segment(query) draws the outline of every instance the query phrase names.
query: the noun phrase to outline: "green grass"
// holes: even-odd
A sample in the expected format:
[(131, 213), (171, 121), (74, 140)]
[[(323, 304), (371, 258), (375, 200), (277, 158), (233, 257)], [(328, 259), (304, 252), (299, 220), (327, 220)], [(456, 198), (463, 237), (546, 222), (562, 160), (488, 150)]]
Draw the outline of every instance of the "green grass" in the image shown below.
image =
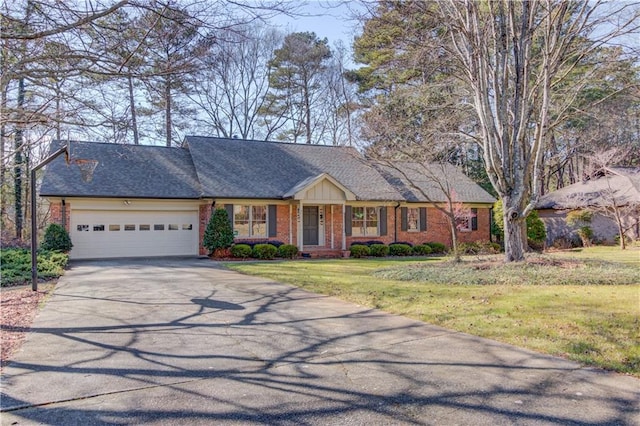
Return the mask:
[[(5, 287), (25, 284), (31, 280), (31, 254), (30, 250), (14, 248), (0, 249), (0, 286)], [(56, 278), (62, 275), (68, 262), (68, 254), (56, 251), (43, 251), (38, 253), (38, 279), (47, 279)]]
[[(452, 265), (445, 258), (348, 259), (299, 261), (226, 263), (229, 268), (245, 273), (269, 278), (294, 285), (314, 292), (335, 296), (341, 299), (460, 331), (571, 359), (586, 364), (640, 377), (640, 287), (638, 250), (621, 251), (614, 247), (596, 247), (578, 252), (560, 252), (538, 257), (531, 267), (523, 265), (502, 265), (493, 258), (473, 256), (464, 258), (463, 265)], [(455, 278), (451, 282), (438, 278), (444, 271)], [(615, 283), (609, 275), (615, 272), (623, 280)], [(472, 267), (483, 262), (492, 269)], [(535, 266), (536, 262), (547, 262), (541, 267)], [(515, 271), (521, 276), (512, 280)]]

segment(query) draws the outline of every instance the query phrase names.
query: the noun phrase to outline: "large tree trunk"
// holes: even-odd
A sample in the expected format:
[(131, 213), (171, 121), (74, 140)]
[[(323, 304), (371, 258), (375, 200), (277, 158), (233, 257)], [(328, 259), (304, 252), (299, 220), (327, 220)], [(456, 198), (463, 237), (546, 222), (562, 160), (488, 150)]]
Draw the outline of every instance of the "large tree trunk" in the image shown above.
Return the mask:
[(14, 138), (14, 147), (15, 151), (14, 162), (14, 208), (15, 230), (15, 235), (17, 239), (22, 239), (23, 231), (23, 215), (22, 186), (23, 158), (23, 124), (24, 116), (23, 111), (25, 91), (24, 86), (24, 79), (20, 77), (18, 87), (17, 107), (19, 115)]
[(504, 234), (505, 262), (524, 261), (526, 242), (526, 218), (521, 215), (517, 206), (513, 206), (508, 197), (503, 197), (503, 212)]
[(168, 77), (165, 81), (165, 120), (166, 142), (166, 146), (171, 148), (172, 142), (172, 122), (171, 107), (172, 109), (171, 100), (171, 83)]
[(137, 122), (137, 115), (136, 111), (134, 94), (133, 85), (133, 77), (128, 73), (127, 79), (128, 81), (129, 99), (131, 115), (131, 119), (134, 143), (134, 144), (139, 145), (139, 138)]

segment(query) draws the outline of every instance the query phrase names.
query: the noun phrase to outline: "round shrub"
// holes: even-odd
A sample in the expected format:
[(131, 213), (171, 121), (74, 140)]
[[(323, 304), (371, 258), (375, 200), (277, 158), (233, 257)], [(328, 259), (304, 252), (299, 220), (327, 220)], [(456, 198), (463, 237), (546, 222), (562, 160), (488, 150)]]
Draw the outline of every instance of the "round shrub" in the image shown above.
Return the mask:
[(389, 254), (392, 256), (410, 256), (412, 253), (412, 247), (407, 244), (401, 243), (395, 243), (389, 245)]
[(249, 245), (245, 244), (237, 244), (231, 247), (231, 255), (236, 258), (247, 258), (251, 256), (252, 254), (252, 249)]
[(351, 257), (358, 258), (360, 258), (365, 257), (370, 255), (370, 249), (367, 245), (356, 244), (351, 246), (350, 250), (351, 254)]
[(233, 229), (226, 210), (224, 209), (216, 209), (211, 216), (204, 233), (203, 240), (203, 246), (213, 253), (217, 250), (222, 249), (227, 249), (232, 246), (234, 239)]
[(46, 228), (44, 238), (40, 248), (43, 250), (56, 250), (64, 252), (70, 251), (73, 246), (68, 232), (59, 224), (52, 223)]
[(279, 257), (293, 259), (297, 257), (299, 251), (298, 250), (297, 246), (289, 244), (284, 244), (280, 246), (279, 245), (277, 253)]
[(432, 250), (430, 246), (426, 244), (421, 244), (423, 245), (417, 245), (413, 247), (413, 254), (421, 256), (426, 255), (432, 254)]
[(369, 246), (371, 256), (380, 257), (384, 257), (389, 255), (389, 247), (383, 244), (373, 244)]
[(278, 249), (274, 245), (270, 244), (258, 244), (253, 247), (252, 256), (258, 259), (268, 260), (272, 259), (276, 256)]
[(432, 253), (440, 254), (442, 253), (446, 253), (446, 247), (444, 244), (436, 242), (429, 242), (425, 244), (431, 247)]

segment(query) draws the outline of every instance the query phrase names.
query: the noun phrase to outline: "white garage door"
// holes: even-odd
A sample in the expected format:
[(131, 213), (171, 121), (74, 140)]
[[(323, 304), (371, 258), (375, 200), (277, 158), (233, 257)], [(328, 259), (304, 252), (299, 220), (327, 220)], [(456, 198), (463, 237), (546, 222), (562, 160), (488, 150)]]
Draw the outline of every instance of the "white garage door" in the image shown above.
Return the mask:
[(74, 259), (84, 259), (126, 257), (137, 257), (194, 255), (198, 254), (198, 211), (107, 211), (73, 210), (71, 214), (71, 238), (73, 245), (70, 257)]

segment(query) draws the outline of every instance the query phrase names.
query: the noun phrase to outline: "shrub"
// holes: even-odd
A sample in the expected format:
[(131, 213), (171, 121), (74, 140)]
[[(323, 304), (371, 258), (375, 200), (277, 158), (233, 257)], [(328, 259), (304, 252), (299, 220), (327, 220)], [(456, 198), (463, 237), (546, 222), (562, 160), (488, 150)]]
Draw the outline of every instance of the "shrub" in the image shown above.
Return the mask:
[(500, 252), (500, 246), (499, 244), (487, 241), (476, 241), (474, 242), (462, 243), (458, 245), (458, 249), (461, 254), (469, 254), (473, 255), (484, 254), (496, 254)]
[(389, 245), (389, 254), (393, 256), (410, 256), (412, 253), (412, 247), (406, 244), (402, 243), (394, 243)]
[(412, 248), (413, 254), (421, 256), (423, 255), (427, 255), (432, 253), (432, 250), (430, 246), (426, 244), (420, 244), (422, 245), (417, 245)]
[(41, 249), (46, 251), (57, 250), (64, 252), (69, 252), (73, 246), (68, 232), (59, 224), (52, 223), (46, 228), (43, 241), (41, 245)]
[(427, 242), (426, 245), (430, 246), (432, 253), (440, 254), (445, 253), (446, 253), (447, 250), (445, 245), (441, 243), (435, 242)]
[(289, 244), (284, 244), (280, 246), (279, 245), (277, 253), (278, 252), (278, 257), (293, 259), (297, 257), (299, 251), (298, 250), (297, 246)]
[(252, 249), (249, 245), (245, 244), (236, 244), (231, 247), (231, 254), (233, 257), (240, 258), (247, 258), (251, 256), (252, 254)]
[(365, 246), (369, 247), (368, 246), (365, 242), (355, 242), (351, 243), (350, 247), (359, 246)]
[(351, 254), (351, 257), (356, 258), (360, 258), (365, 257), (370, 255), (370, 249), (367, 245), (359, 244), (352, 244), (350, 250)]
[(389, 255), (389, 247), (383, 244), (373, 244), (369, 246), (371, 256), (380, 257), (384, 257)]
[[(11, 248), (2, 248), (0, 251), (0, 278), (2, 287), (14, 285), (20, 285), (31, 280), (31, 250)], [(62, 275), (68, 262), (68, 254), (58, 251), (42, 251), (37, 254), (38, 262), (38, 278), (49, 278), (58, 277)]]
[(223, 249), (227, 249), (232, 246), (234, 239), (233, 229), (228, 217), (227, 211), (223, 209), (216, 209), (211, 216), (204, 234), (203, 241), (203, 246), (213, 253), (216, 250)]
[(253, 257), (258, 259), (267, 260), (273, 259), (277, 255), (278, 249), (274, 245), (270, 244), (256, 244), (253, 249), (252, 254)]

